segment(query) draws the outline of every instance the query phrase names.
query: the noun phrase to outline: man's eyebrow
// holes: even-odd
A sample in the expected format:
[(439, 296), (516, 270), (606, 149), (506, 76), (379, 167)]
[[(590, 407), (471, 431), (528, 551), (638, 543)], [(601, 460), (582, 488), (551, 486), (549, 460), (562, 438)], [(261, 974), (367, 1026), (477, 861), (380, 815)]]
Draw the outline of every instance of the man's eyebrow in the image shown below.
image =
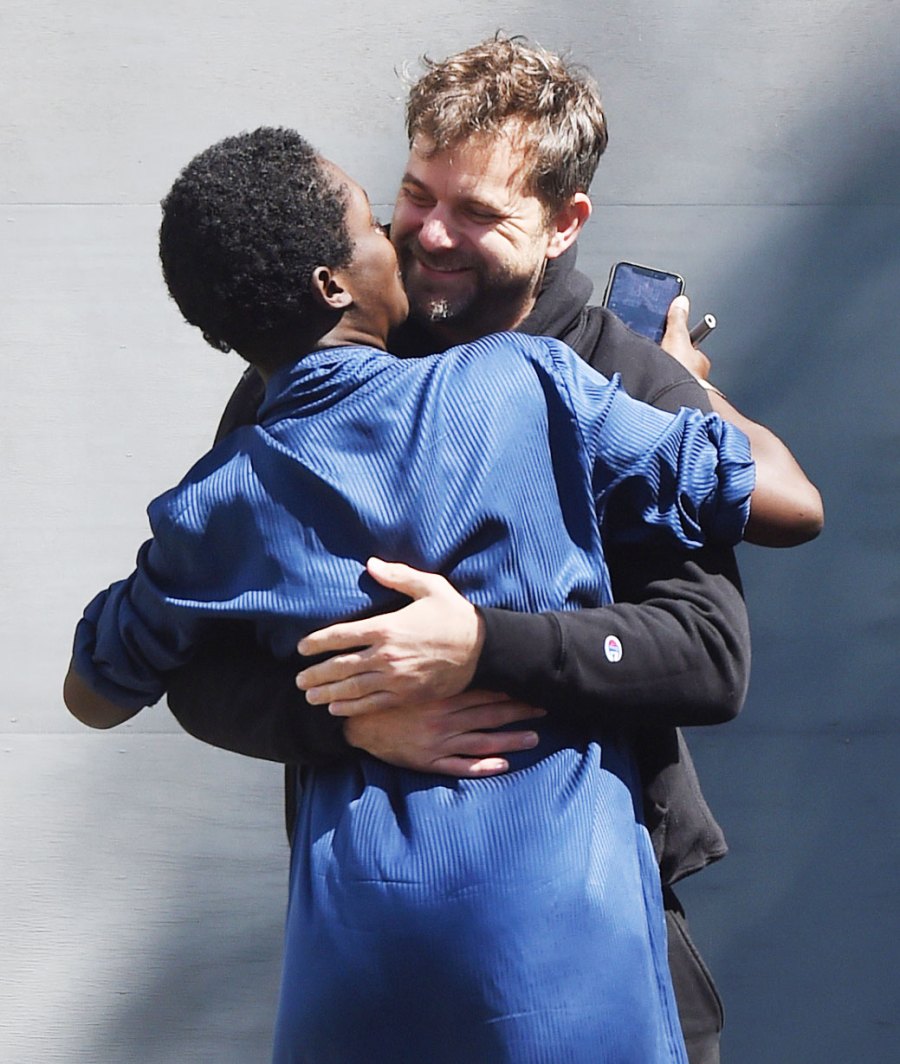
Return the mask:
[[(494, 214), (501, 215), (505, 212), (502, 206), (494, 202), (480, 197), (469, 195), (460, 196), (460, 203), (466, 207), (474, 207)], [(428, 185), (410, 172), (406, 172), (401, 179), (401, 185), (412, 185), (424, 192), (431, 194)]]

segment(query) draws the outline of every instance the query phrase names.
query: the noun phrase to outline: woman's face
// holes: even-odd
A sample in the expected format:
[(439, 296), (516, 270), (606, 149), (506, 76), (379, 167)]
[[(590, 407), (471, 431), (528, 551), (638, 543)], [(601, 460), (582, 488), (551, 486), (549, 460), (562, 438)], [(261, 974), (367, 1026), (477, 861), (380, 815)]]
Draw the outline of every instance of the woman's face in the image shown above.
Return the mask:
[(396, 254), (384, 227), (374, 218), (366, 192), (362, 187), (333, 163), (324, 160), (325, 166), (338, 186), (346, 190), (347, 206), (345, 221), (353, 247), (351, 262), (339, 272), (346, 281), (356, 309), (373, 333), (386, 338), (389, 331), (404, 322), (408, 313), (408, 302), (401, 278)]

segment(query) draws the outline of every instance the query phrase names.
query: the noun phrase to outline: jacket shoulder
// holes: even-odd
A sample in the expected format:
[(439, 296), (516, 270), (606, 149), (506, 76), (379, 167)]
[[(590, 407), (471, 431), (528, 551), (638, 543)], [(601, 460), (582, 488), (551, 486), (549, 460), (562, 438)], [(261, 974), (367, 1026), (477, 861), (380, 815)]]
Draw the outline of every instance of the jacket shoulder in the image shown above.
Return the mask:
[(588, 306), (583, 309), (575, 328), (565, 339), (591, 367), (609, 378), (618, 373), (625, 389), (632, 397), (673, 413), (685, 405), (709, 412), (710, 406), (706, 394), (684, 367), (656, 344), (632, 331), (608, 309), (600, 306)]

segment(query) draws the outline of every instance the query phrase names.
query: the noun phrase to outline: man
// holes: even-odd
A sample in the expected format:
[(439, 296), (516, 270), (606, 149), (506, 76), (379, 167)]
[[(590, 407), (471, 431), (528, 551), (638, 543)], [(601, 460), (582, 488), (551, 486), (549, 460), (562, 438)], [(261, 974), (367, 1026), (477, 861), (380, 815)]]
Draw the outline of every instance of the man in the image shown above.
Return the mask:
[[(695, 557), (634, 546), (609, 552), (617, 605), (571, 613), (520, 614), (492, 609), (476, 611), (439, 577), (372, 562), (371, 574), (415, 602), (393, 614), (311, 635), (300, 647), (305, 654), (338, 654), (299, 677), (315, 710), (288, 696), (290, 670), (267, 665), (247, 643), (213, 644), (170, 683), (170, 707), (188, 731), (219, 746), (288, 763), (341, 763), (360, 748), (390, 763), (458, 775), (491, 775), (508, 768), (507, 754), (534, 744), (534, 732), (490, 730), (527, 717), (526, 701), (560, 717), (628, 729), (640, 762), (647, 822), (652, 832), (667, 901), (670, 961), (691, 1064), (717, 1060), (722, 1006), (690, 940), (672, 884), (725, 854), (725, 842), (703, 799), (678, 727), (724, 722), (740, 711), (749, 669), (749, 633), (732, 554), (707, 550)], [(574, 243), (592, 211), (587, 189), (607, 139), (597, 88), (589, 78), (543, 50), (498, 37), (432, 66), (412, 90), (407, 114), (411, 151), (391, 227), (410, 298), (413, 322), (398, 338), (408, 355), (424, 354), (501, 328), (559, 337), (607, 376), (619, 371), (630, 394), (666, 409), (712, 407), (744, 428), (751, 438), (761, 491), (787, 530), (768, 542), (797, 542), (816, 534), (821, 523), (821, 501), (780, 441), (745, 418), (660, 349), (629, 332), (607, 312), (587, 306), (591, 285), (574, 268)], [(678, 300), (670, 312), (666, 346), (699, 373), (704, 369), (687, 336), (687, 307)], [(254, 419), (259, 382), (247, 376), (230, 403), (219, 432)], [(483, 692), (503, 692), (522, 702), (501, 702)], [(289, 818), (295, 800), (288, 788)]]

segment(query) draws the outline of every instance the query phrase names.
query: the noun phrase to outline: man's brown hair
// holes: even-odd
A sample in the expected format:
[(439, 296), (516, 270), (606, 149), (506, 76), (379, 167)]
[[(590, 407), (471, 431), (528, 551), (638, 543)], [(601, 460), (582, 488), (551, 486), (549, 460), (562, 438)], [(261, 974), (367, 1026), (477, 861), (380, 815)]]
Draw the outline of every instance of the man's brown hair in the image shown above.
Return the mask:
[(587, 192), (600, 158), (607, 145), (607, 128), (598, 86), (587, 70), (521, 38), (499, 34), (439, 62), (423, 57), (425, 72), (411, 87), (406, 108), (407, 132), (410, 144), (419, 133), (432, 141), (431, 153), (442, 152), (472, 138), (507, 133), (524, 149), (529, 189), (551, 214), (557, 210), (577, 192)]

